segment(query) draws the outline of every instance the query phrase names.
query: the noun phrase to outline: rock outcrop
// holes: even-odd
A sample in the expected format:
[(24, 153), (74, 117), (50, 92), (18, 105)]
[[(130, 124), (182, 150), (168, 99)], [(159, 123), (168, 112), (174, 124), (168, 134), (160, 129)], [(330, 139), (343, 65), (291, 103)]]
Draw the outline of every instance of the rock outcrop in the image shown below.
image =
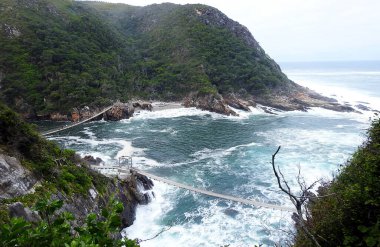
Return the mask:
[(223, 97), (226, 103), (227, 104), (233, 108), (245, 111), (251, 111), (249, 107), (250, 106), (255, 106), (256, 104), (252, 99), (248, 101), (242, 99), (236, 95), (232, 93), (227, 95), (226, 95)]
[(41, 218), (38, 214), (37, 212), (33, 211), (29, 208), (24, 206), (21, 202), (15, 202), (15, 203), (10, 204), (8, 208), (10, 217), (21, 217), (25, 219), (26, 221), (31, 222), (37, 222), (41, 220)]
[(348, 105), (343, 105), (338, 103), (337, 100), (323, 96), (311, 90), (297, 85), (296, 88), (291, 91), (278, 93), (274, 92), (269, 95), (263, 95), (255, 98), (256, 102), (262, 105), (272, 107), (280, 110), (289, 111), (299, 110), (300, 111), (306, 111), (312, 107), (318, 107), (330, 110), (341, 112), (355, 112), (355, 109)]
[(152, 111), (153, 107), (152, 108), (152, 104), (145, 102), (135, 102), (131, 104), (133, 105), (132, 106), (137, 109)]
[(4, 154), (0, 154), (0, 199), (9, 199), (15, 197), (24, 195), (29, 193), (33, 191), (33, 186), (37, 183), (37, 179), (33, 176), (31, 172), (23, 167), (18, 159)]
[[(127, 227), (133, 224), (136, 216), (136, 209), (139, 204), (145, 205), (151, 201), (154, 194), (150, 191), (153, 187), (153, 182), (147, 177), (137, 174), (133, 174), (122, 181), (118, 179), (114, 180), (102, 176), (106, 183), (105, 191), (100, 192), (94, 187), (90, 188), (87, 195), (79, 194), (74, 194), (69, 196), (59, 191), (55, 192), (51, 195), (51, 199), (58, 199), (64, 202), (63, 206), (58, 213), (64, 211), (71, 212), (75, 217), (74, 225), (80, 225), (84, 223), (87, 215), (91, 212), (100, 215), (101, 211), (113, 197), (123, 203), (124, 209), (121, 215), (123, 227)], [(34, 188), (40, 181), (27, 169), (21, 165), (20, 161), (16, 158), (0, 153), (0, 199), (10, 199), (19, 197), (27, 194), (34, 193)], [(16, 202), (8, 205), (8, 210), (11, 216), (22, 217), (29, 221), (34, 222), (39, 220), (39, 216), (29, 208), (25, 207), (21, 202)], [(92, 162), (98, 163), (100, 161), (91, 157), (86, 158)], [(91, 174), (97, 172), (90, 170)]]
[(223, 96), (219, 94), (214, 94), (216, 95), (210, 94), (205, 95), (194, 93), (189, 94), (183, 101), (183, 105), (186, 107), (196, 107), (196, 108), (213, 112), (229, 116), (230, 115), (235, 116), (239, 116), (234, 110), (229, 107), (236, 109), (246, 111), (251, 111), (249, 106), (255, 106), (256, 104), (252, 99), (248, 100), (243, 100), (242, 97), (239, 97), (235, 94), (231, 93), (227, 95)]
[(205, 95), (193, 93), (190, 94), (190, 95), (186, 97), (183, 101), (183, 105), (186, 107), (195, 107), (199, 109), (205, 110), (221, 114), (229, 116), (230, 115), (235, 116), (239, 115), (236, 112), (229, 108), (227, 104), (221, 95), (217, 94), (209, 94)]
[(100, 214), (102, 209), (110, 202), (112, 197), (123, 203), (124, 209), (121, 214), (122, 226), (125, 227), (132, 225), (136, 217), (136, 210), (138, 205), (147, 205), (151, 200), (151, 192), (144, 190), (141, 186), (142, 182), (140, 179), (139, 175), (132, 175), (124, 180), (109, 181), (105, 192), (101, 193), (94, 188), (91, 188), (88, 192), (87, 196), (80, 195), (76, 195), (70, 198), (61, 193), (57, 193), (52, 196), (52, 199), (64, 200), (64, 204), (60, 210), (61, 211), (67, 211), (73, 213), (76, 219), (76, 224), (80, 225), (84, 223), (87, 215), (90, 212)]
[(83, 157), (83, 161), (89, 166), (94, 165), (99, 165), (104, 164), (104, 162), (101, 158), (97, 157), (95, 158), (91, 155), (87, 155)]
[(133, 106), (129, 105), (131, 104), (123, 103), (116, 103), (112, 108), (103, 114), (103, 116), (104, 120), (109, 121), (117, 121), (123, 119), (127, 119), (133, 116), (134, 110)]

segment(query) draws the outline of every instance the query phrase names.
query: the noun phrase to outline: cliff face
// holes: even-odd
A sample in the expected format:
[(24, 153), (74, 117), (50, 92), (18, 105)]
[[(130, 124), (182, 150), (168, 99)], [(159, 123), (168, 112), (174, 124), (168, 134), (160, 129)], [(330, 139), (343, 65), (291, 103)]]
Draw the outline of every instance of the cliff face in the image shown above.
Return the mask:
[[(136, 209), (139, 204), (146, 204), (150, 202), (151, 198), (151, 193), (140, 189), (145, 187), (141, 185), (150, 180), (143, 176), (134, 174), (134, 175), (124, 180), (119, 180), (113, 181), (103, 176), (104, 190), (100, 191), (94, 186), (90, 186), (86, 193), (68, 195), (62, 191), (51, 191), (50, 199), (61, 200), (65, 203), (58, 213), (63, 211), (72, 213), (75, 217), (76, 225), (83, 225), (87, 216), (91, 212), (100, 215), (101, 211), (113, 198), (123, 203), (124, 209), (121, 215), (122, 223), (123, 228), (134, 224)], [(40, 188), (44, 182), (36, 177), (31, 171), (21, 165), (21, 162), (16, 158), (0, 153), (0, 204), (8, 209), (11, 217), (23, 217), (28, 220), (32, 220), (40, 218), (30, 208), (31, 205), (24, 201), (23, 197), (35, 195), (37, 199), (41, 195), (35, 194)], [(153, 182), (150, 186), (144, 188), (148, 190), (152, 189)]]

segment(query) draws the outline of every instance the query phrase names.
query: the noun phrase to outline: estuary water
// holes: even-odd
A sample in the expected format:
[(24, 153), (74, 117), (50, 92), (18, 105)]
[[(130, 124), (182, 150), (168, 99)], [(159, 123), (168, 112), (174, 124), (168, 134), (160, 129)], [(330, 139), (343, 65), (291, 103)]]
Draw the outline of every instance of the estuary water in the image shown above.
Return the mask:
[[(251, 113), (240, 112), (240, 117), (227, 117), (191, 108), (181, 108), (150, 112), (140, 112), (130, 119), (117, 122), (107, 122), (103, 121), (91, 122), (54, 135), (50, 137), (64, 147), (74, 149), (82, 155), (91, 155), (102, 158), (107, 164), (117, 163), (118, 156), (133, 155), (133, 165), (154, 174), (182, 183), (224, 194), (286, 206), (291, 206), (289, 199), (279, 191), (270, 163), (271, 156), (280, 144), (282, 148), (277, 157), (276, 162), (292, 188), (296, 191), (295, 179), (299, 168), (307, 183), (320, 179), (331, 179), (339, 168), (365, 139), (365, 133), (374, 114), (371, 110), (360, 113), (341, 113), (315, 108), (307, 112), (278, 112), (275, 116), (253, 108)], [(293, 226), (290, 213), (245, 205), (208, 197), (155, 181), (154, 191), (156, 196), (150, 204), (138, 207), (136, 222), (124, 232), (130, 238), (149, 239), (163, 230), (167, 230), (152, 240), (140, 243), (143, 247), (154, 246), (221, 246), (229, 244), (233, 246), (253, 246), (258, 243), (268, 247), (288, 240)], [(290, 79), (326, 95), (355, 106), (360, 104), (380, 111), (380, 63), (302, 63), (282, 64), (283, 69)]]

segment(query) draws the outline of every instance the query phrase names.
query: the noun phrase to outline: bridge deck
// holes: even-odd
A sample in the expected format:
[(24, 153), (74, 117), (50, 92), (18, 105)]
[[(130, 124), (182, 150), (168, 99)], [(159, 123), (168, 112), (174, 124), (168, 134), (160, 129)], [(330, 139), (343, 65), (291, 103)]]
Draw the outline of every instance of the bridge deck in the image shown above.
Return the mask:
[(74, 123), (70, 125), (63, 127), (58, 128), (44, 132), (41, 134), (44, 136), (56, 133), (73, 127), (77, 126), (93, 119), (104, 113), (109, 110), (114, 106), (112, 105), (102, 110), (101, 112), (97, 113), (91, 117), (76, 123)]
[[(180, 183), (164, 178), (145, 172), (135, 168), (131, 168), (131, 170), (142, 175), (144, 175), (151, 178), (152, 179), (166, 183), (173, 186), (185, 189), (191, 191), (207, 195), (209, 196), (223, 199), (242, 203), (245, 204), (272, 209), (277, 210), (292, 212), (296, 212), (295, 209), (274, 204), (272, 204), (241, 198), (236, 197), (228, 195), (221, 194), (210, 191), (205, 190), (203, 189), (195, 188), (191, 186)], [(119, 173), (121, 172), (124, 173), (129, 173), (129, 170), (125, 169), (118, 169)]]

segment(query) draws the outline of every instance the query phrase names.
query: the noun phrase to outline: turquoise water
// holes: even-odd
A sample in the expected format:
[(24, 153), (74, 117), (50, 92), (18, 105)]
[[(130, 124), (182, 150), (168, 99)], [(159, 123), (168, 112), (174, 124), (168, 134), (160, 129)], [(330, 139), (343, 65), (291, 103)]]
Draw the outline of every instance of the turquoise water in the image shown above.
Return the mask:
[[(186, 184), (220, 193), (282, 205), (291, 206), (290, 202), (278, 189), (270, 164), (271, 156), (278, 146), (283, 146), (277, 157), (277, 163), (292, 187), (296, 188), (294, 179), (299, 167), (308, 184), (319, 178), (330, 179), (338, 169), (340, 164), (344, 164), (357, 147), (365, 138), (365, 131), (369, 124), (369, 118), (374, 114), (338, 113), (321, 109), (313, 109), (308, 112), (278, 112), (278, 115), (270, 115), (255, 109), (250, 113), (243, 113), (238, 117), (228, 117), (189, 108), (149, 112), (142, 112), (131, 119), (118, 122), (108, 122), (102, 121), (87, 123), (51, 137), (65, 147), (75, 149), (82, 155), (90, 154), (103, 159), (108, 163), (116, 163), (119, 156), (132, 155), (135, 166), (161, 176)], [(208, 197), (156, 182), (154, 189), (156, 197), (151, 204), (138, 207), (136, 223), (125, 231), (130, 238), (146, 239), (152, 237), (166, 227), (172, 227), (154, 240), (143, 242), (141, 246), (219, 246), (227, 244), (234, 246), (245, 246), (257, 244), (272, 246), (276, 243), (283, 243), (290, 237), (286, 232), (293, 228), (289, 213), (254, 207)], [(344, 84), (334, 81), (329, 84), (329, 76), (321, 77), (321, 71), (316, 77), (310, 70), (301, 66), (294, 68), (285, 67), (289, 77), (297, 82), (313, 84), (331, 89), (338, 83), (342, 88)], [(361, 91), (361, 101), (366, 102), (368, 106), (376, 107), (378, 94), (367, 98), (365, 80), (346, 89), (352, 94)], [(377, 78), (371, 78), (379, 84), (379, 75), (371, 74)], [(346, 101), (353, 100), (349, 93), (347, 99), (339, 99)], [(323, 91), (327, 94), (334, 94), (334, 91)]]

